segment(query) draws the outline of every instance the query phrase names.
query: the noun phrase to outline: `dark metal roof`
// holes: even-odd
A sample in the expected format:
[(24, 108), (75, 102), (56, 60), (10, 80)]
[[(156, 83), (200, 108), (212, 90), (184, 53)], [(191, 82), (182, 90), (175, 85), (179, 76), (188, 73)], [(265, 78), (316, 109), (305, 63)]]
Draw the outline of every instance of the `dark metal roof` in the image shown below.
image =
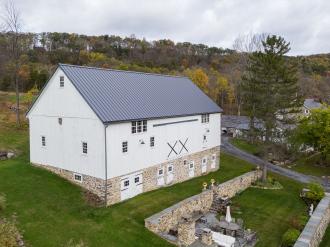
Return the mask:
[[(249, 130), (250, 128), (250, 118), (247, 116), (228, 115), (222, 115), (221, 120), (221, 126), (224, 128), (232, 128), (244, 130)], [(263, 122), (260, 120), (256, 119), (254, 122), (255, 127), (259, 129), (262, 129), (263, 127)]]
[(222, 109), (216, 104), (206, 95), (191, 81), (185, 77), (171, 76), (138, 72), (116, 70), (61, 64), (59, 66), (100, 119), (103, 123), (122, 121), (180, 116), (222, 112)]
[(322, 106), (322, 104), (318, 102), (313, 99), (305, 99), (304, 104), (305, 107), (311, 110), (314, 109), (321, 108)]

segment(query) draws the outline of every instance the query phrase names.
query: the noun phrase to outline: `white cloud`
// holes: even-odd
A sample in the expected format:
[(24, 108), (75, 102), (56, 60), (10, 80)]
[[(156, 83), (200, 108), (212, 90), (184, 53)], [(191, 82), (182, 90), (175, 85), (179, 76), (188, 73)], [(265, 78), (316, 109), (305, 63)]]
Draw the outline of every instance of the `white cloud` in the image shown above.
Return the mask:
[(21, 10), (25, 25), (25, 30), (36, 32), (47, 31), (70, 32), (85, 34), (112, 34), (126, 36), (133, 34), (140, 38), (145, 37), (149, 40), (167, 38), (177, 41), (187, 41), (231, 48), (233, 41), (238, 35), (248, 33), (259, 33), (263, 32), (281, 35), (292, 44), (292, 54), (306, 54), (330, 52), (330, 5), (330, 1), (318, 0), (229, 0), (119, 0), (15, 0), (17, 7)]

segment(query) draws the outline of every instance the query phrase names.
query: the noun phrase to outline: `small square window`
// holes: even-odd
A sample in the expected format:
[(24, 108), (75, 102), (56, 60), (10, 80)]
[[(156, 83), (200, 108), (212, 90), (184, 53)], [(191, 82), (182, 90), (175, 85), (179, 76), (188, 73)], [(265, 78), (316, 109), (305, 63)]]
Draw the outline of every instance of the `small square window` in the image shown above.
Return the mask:
[(146, 132), (147, 130), (147, 120), (143, 120), (143, 132)]
[(139, 177), (135, 177), (134, 181), (136, 182), (134, 183), (139, 183), (140, 180)]
[(137, 128), (137, 124), (136, 121), (133, 121), (132, 124), (132, 128), (131, 126), (132, 133), (136, 133)]
[(74, 180), (77, 181), (82, 182), (82, 175), (78, 174), (74, 174)]
[(82, 142), (82, 146), (83, 154), (87, 154), (88, 152), (88, 147), (87, 142)]
[(60, 76), (60, 87), (64, 87), (64, 76)]
[(124, 181), (124, 187), (128, 187), (129, 185), (129, 180), (125, 180), (127, 181)]
[(201, 119), (202, 123), (209, 123), (209, 114), (202, 114), (202, 118)]
[(204, 157), (202, 161), (204, 163), (204, 165), (207, 161)]
[(215, 160), (216, 159), (216, 155), (214, 155), (216, 154), (212, 155), (212, 160)]
[(122, 142), (122, 152), (124, 153), (128, 152), (128, 142), (126, 141), (124, 142)]
[(62, 118), (58, 118), (58, 121), (59, 125), (62, 125)]
[(189, 168), (192, 169), (194, 168), (194, 163), (192, 162), (189, 164)]
[(150, 147), (154, 147), (155, 145), (155, 138), (154, 137), (150, 137)]
[(158, 175), (163, 175), (163, 169), (159, 169), (158, 171)]
[(172, 172), (173, 170), (173, 166), (171, 165), (169, 166), (168, 167), (168, 172)]
[(45, 136), (41, 136), (41, 140), (42, 146), (46, 147), (44, 146), (46, 146), (46, 137)]

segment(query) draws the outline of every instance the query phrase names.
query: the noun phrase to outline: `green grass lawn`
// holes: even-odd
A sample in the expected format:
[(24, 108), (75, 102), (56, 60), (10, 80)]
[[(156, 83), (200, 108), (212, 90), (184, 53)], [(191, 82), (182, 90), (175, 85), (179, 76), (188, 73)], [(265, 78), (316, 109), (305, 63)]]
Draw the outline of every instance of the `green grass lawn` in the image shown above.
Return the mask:
[(323, 240), (320, 245), (319, 247), (329, 247), (330, 245), (330, 227), (329, 225), (325, 233)]
[(238, 207), (242, 214), (237, 214), (233, 213), (235, 217), (244, 218), (245, 226), (257, 232), (259, 240), (260, 240), (256, 247), (276, 247), (280, 246), (282, 236), (287, 229), (290, 228), (290, 219), (296, 216), (306, 213), (306, 207), (304, 203), (299, 197), (299, 193), (304, 185), (288, 179), (272, 174), (272, 177), (276, 178), (285, 187), (281, 190), (264, 190), (256, 188), (250, 188), (245, 191), (233, 199), (233, 208)]
[(325, 176), (330, 176), (330, 166), (326, 167), (316, 165), (312, 162), (307, 161), (306, 158), (301, 158), (296, 162), (294, 166), (291, 166), (290, 170), (291, 169), (301, 173), (316, 176), (320, 176), (318, 177)]
[(242, 139), (235, 138), (231, 138), (230, 141), (230, 143), (239, 148), (251, 154), (255, 155), (259, 153), (261, 149), (257, 144), (251, 144), (246, 141)]

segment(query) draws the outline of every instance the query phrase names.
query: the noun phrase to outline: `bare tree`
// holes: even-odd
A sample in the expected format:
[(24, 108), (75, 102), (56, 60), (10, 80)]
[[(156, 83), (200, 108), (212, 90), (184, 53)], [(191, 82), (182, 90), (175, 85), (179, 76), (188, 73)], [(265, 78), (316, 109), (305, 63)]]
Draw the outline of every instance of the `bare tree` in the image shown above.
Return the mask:
[(16, 94), (16, 105), (15, 109), (16, 113), (16, 121), (17, 125), (20, 125), (20, 109), (19, 86), (19, 77), (18, 75), (20, 67), (21, 44), (20, 43), (22, 23), (20, 11), (16, 7), (13, 0), (8, 0), (4, 5), (4, 10), (1, 16), (2, 22), (3, 20), (2, 27), (2, 31), (8, 33), (10, 40), (10, 47), (9, 51), (11, 63), (12, 63), (13, 67), (12, 75)]
[(248, 56), (253, 52), (262, 50), (262, 42), (267, 38), (267, 34), (263, 33), (259, 34), (254, 34), (250, 33), (246, 35), (240, 35), (235, 39), (233, 44), (233, 48), (236, 52), (237, 57), (237, 61), (236, 66), (233, 66), (231, 72), (232, 80), (234, 84), (235, 88), (235, 99), (237, 106), (237, 115), (241, 115), (241, 107), (243, 103), (241, 92), (241, 76), (240, 72), (245, 70), (248, 62)]

